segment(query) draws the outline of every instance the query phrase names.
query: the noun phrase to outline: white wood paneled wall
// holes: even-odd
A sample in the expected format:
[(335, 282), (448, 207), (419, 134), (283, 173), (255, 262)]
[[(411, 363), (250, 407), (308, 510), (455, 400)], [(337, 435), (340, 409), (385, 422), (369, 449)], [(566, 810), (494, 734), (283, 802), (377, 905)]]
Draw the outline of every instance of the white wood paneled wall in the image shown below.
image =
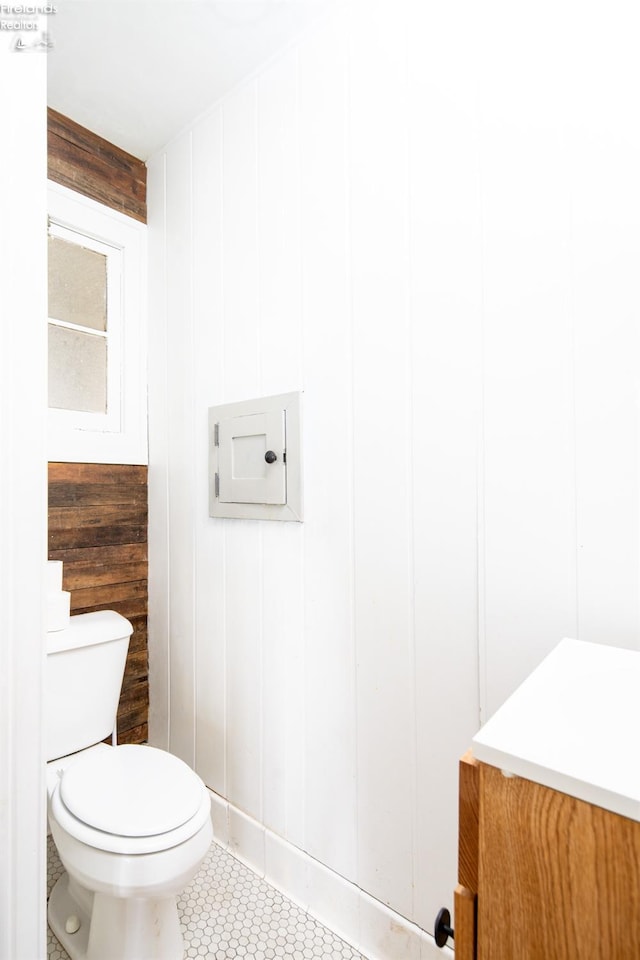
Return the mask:
[(580, 8), (563, 3), (543, 6), (527, 28), (527, 42), (505, 43), (505, 25), (515, 39), (522, 24), (515, 10), (489, 5), (483, 38), (481, 165), (482, 169), (484, 414), (481, 595), (482, 705), (488, 717), (563, 635), (590, 641), (636, 647), (640, 644), (638, 536), (638, 353), (640, 329), (640, 290), (632, 279), (640, 250), (640, 190), (631, 170), (640, 157), (639, 129), (623, 120), (640, 73), (629, 39), (631, 7), (616, 2), (604, 21), (594, 7)]
[[(47, 468), (46, 455), (47, 367), (46, 132), (46, 57), (14, 50), (13, 41), (23, 35), (3, 29), (0, 35), (0, 87), (5, 93), (2, 115), (2, 149), (0, 153), (0, 703), (0, 960), (46, 956), (46, 797), (43, 700), (45, 645), (45, 568), (47, 553)], [(45, 28), (45, 16), (37, 18), (38, 40)]]
[[(219, 103), (149, 163), (151, 287), (150, 427), (152, 736), (194, 765), (210, 787), (234, 807), (425, 929), (450, 897), (455, 878), (457, 760), (479, 725), (480, 707), (488, 716), (564, 634), (629, 646), (638, 642), (638, 286), (634, 281), (639, 250), (638, 131), (623, 123), (638, 70), (620, 18), (603, 28), (587, 10), (577, 20), (564, 4), (543, 5), (532, 23), (510, 4), (441, 3), (357, 1), (321, 24)], [(207, 408), (214, 404), (303, 389), (305, 524), (209, 519), (207, 505)], [(591, 74), (593, 50), (612, 68)]]

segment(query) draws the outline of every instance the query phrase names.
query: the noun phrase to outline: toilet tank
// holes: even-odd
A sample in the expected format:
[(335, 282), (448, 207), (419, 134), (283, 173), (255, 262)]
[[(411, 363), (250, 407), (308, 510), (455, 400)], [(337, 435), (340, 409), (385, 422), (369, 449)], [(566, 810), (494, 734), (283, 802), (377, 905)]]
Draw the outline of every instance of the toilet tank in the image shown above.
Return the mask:
[(114, 611), (100, 611), (71, 616), (68, 628), (60, 631), (47, 633), (47, 652), (45, 676), (45, 744), (47, 761), (59, 758), (100, 742), (111, 734), (115, 724), (130, 636), (133, 629), (129, 621)]

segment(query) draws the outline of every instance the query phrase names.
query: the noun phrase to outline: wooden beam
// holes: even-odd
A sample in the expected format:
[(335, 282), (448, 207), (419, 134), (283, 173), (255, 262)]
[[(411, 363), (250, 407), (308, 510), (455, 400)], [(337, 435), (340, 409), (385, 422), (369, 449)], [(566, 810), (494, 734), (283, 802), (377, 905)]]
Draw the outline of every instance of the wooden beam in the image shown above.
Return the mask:
[(147, 221), (146, 202), (146, 166), (143, 162), (49, 107), (48, 112), (48, 178), (144, 223)]

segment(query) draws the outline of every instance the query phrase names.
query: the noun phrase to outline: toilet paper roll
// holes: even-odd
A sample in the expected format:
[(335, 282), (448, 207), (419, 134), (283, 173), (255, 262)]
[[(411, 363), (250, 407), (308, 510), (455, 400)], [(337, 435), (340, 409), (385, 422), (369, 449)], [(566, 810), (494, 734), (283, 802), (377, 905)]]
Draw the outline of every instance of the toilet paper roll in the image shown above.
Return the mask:
[(62, 591), (63, 561), (57, 560), (47, 561), (47, 579), (46, 588), (47, 594), (54, 594)]
[(70, 592), (64, 591), (60, 591), (47, 595), (47, 632), (52, 632), (65, 629), (69, 626), (70, 612)]

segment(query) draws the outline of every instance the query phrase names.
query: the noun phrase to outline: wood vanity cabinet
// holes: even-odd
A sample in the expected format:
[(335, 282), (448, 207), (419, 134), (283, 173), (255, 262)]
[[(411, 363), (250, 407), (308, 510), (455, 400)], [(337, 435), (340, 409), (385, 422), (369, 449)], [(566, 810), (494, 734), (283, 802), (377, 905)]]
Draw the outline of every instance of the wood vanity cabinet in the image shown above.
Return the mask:
[[(454, 900), (455, 960), (640, 960), (640, 822), (519, 776), (505, 776), (498, 768), (474, 759), (469, 751), (460, 762), (459, 799), (459, 881)], [(638, 747), (635, 756), (628, 756), (628, 763), (638, 764)]]
[(472, 739), (472, 750), (460, 762), (459, 811), (459, 884), (454, 897), (455, 960), (640, 960), (640, 651), (564, 638), (487, 721)]

